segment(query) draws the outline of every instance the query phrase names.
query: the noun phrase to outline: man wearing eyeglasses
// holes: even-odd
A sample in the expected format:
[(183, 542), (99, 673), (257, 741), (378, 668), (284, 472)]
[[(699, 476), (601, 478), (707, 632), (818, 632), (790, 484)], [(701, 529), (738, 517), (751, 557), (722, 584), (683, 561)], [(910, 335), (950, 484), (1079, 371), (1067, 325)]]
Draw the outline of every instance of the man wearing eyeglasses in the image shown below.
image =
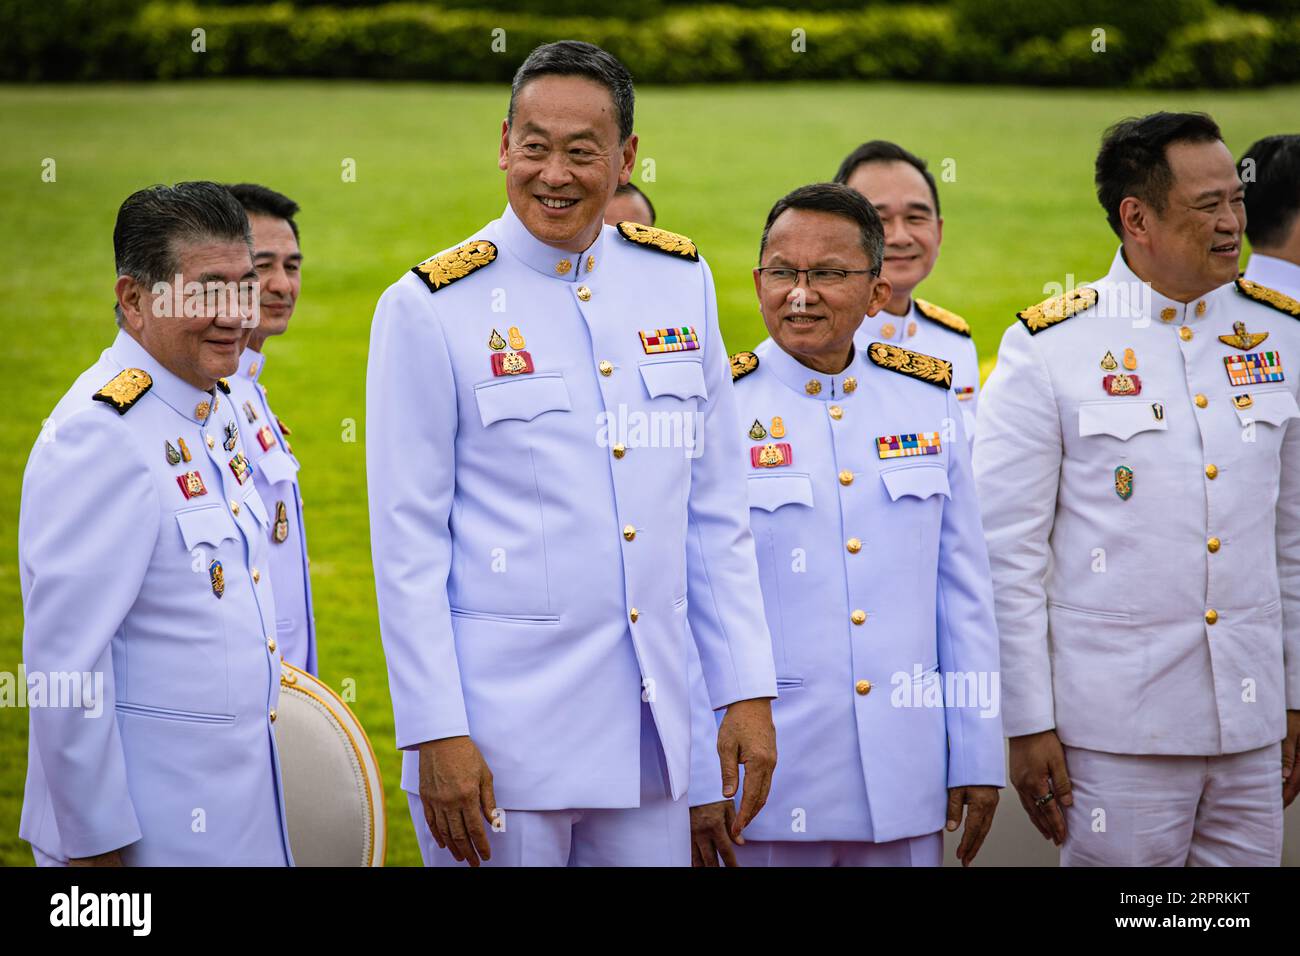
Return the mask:
[(773, 206), (763, 233), (755, 284), (769, 340), (731, 359), (745, 435), (748, 497), (780, 693), (772, 708), (783, 759), (763, 815), (751, 824), (733, 854), (741, 865), (846, 866), (937, 866), (942, 856), (942, 829), (966, 824), (956, 856), (969, 865), (989, 830), (1005, 774), (997, 689), (998, 652), (990, 576), (951, 363), (883, 342), (855, 350), (853, 334), (891, 298), (891, 284), (880, 276), (884, 239), (880, 217), (860, 193), (840, 184), (819, 184), (798, 188)]

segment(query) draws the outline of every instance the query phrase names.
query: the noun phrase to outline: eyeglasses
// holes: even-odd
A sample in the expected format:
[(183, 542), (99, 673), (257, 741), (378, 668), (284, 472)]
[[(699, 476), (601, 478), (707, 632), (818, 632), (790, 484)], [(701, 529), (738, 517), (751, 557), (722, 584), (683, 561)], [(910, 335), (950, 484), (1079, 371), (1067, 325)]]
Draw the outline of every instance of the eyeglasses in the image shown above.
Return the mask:
[(808, 286), (830, 287), (843, 282), (851, 275), (868, 274), (877, 278), (881, 272), (879, 268), (867, 270), (852, 270), (824, 268), (796, 269), (781, 267), (761, 267), (756, 270), (764, 283), (777, 288), (786, 288), (796, 285), (799, 275), (806, 275)]

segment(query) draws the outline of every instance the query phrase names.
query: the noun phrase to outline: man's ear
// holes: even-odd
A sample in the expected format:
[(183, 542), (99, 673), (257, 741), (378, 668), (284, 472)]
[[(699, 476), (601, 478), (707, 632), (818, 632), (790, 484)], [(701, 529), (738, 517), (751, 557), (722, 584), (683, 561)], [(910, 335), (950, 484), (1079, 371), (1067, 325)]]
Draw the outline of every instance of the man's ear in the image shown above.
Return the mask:
[(508, 169), (509, 128), (509, 123), (508, 119), (503, 119), (502, 123), (501, 138), (499, 150), (498, 165), (499, 169), (504, 170)]
[(875, 316), (888, 303), (893, 293), (892, 285), (888, 279), (882, 276), (876, 280), (866, 312), (866, 316)]
[(145, 322), (145, 313), (150, 307), (150, 299), (143, 286), (132, 277), (123, 275), (117, 278), (114, 289), (118, 304), (124, 317), (124, 327), (138, 335), (142, 330)]
[(622, 146), (622, 166), (619, 176), (619, 184), (624, 185), (629, 182), (635, 165), (637, 148), (639, 141), (637, 134), (631, 134)]
[(1145, 203), (1136, 197), (1129, 196), (1123, 199), (1119, 208), (1119, 217), (1124, 238), (1131, 238), (1136, 242), (1142, 245), (1148, 245), (1150, 237), (1149, 230), (1151, 211)]

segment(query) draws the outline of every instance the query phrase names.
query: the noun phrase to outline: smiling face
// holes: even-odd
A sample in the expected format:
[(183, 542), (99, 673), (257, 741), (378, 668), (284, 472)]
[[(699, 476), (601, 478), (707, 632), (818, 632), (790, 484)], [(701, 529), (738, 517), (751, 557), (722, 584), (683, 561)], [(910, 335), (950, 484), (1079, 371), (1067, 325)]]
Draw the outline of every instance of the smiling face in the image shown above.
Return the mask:
[[(176, 263), (183, 287), (177, 296), (174, 276), (155, 289), (128, 276), (119, 276), (115, 288), (124, 318), (124, 328), (169, 371), (198, 388), (211, 390), (217, 379), (234, 374), (238, 370), (239, 356), (251, 331), (251, 295), (256, 295), (256, 275), (249, 246), (242, 241), (219, 240), (177, 243)], [(196, 282), (205, 290), (196, 294)], [(246, 294), (239, 296), (241, 285)]]
[(288, 221), (274, 216), (251, 214), (249, 218), (253, 238), (254, 262), (260, 282), (260, 322), (254, 333), (254, 339), (283, 334), (293, 313), (300, 290), (302, 256), (298, 242)]
[(593, 242), (602, 227), (604, 212), (619, 185), (628, 181), (635, 158), (637, 141), (635, 134), (620, 144), (616, 109), (611, 94), (602, 84), (580, 76), (547, 75), (529, 82), (516, 96), (513, 123), (503, 123), (498, 166), (506, 171), (509, 205), (534, 237), (567, 252), (581, 252)]
[(935, 201), (928, 184), (919, 170), (903, 160), (861, 163), (848, 178), (847, 185), (866, 197), (874, 206), (884, 226), (886, 244), (883, 274), (893, 286), (893, 295), (887, 309), (901, 315), (908, 308), (913, 290), (930, 274), (937, 260), (942, 237), (942, 219), (936, 214)]
[(1166, 154), (1174, 179), (1162, 211), (1135, 197), (1124, 198), (1119, 213), (1125, 228), (1125, 247), (1143, 267), (1138, 273), (1166, 295), (1186, 302), (1233, 280), (1238, 274), (1242, 235), (1246, 224), (1243, 188), (1232, 155), (1221, 141), (1204, 142), (1174, 142), (1167, 147)]
[[(808, 283), (807, 276), (798, 276), (794, 284), (774, 282), (758, 269), (754, 272), (755, 285), (766, 329), (780, 347), (806, 366), (826, 374), (836, 374), (848, 365), (853, 337), (865, 316), (876, 315), (892, 293), (889, 282), (864, 272), (847, 275), (840, 281)], [(761, 266), (766, 268), (868, 270), (873, 266), (862, 244), (861, 232), (855, 221), (828, 212), (790, 208), (777, 217), (770, 230)]]

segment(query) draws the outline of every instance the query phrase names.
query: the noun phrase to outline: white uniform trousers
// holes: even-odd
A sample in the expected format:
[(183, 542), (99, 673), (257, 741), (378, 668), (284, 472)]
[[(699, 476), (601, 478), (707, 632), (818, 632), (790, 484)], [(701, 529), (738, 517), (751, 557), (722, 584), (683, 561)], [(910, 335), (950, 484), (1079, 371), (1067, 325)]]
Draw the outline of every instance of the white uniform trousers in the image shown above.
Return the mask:
[(742, 867), (936, 867), (941, 864), (943, 848), (942, 830), (931, 834), (880, 843), (864, 841), (769, 841), (747, 840), (745, 844), (735, 846), (737, 861)]
[(1280, 866), (1283, 837), (1283, 817), (1280, 745), (1272, 744), (1255, 750), (1216, 756), (1126, 755), (1064, 747), (1074, 804), (1066, 809), (1067, 837), (1060, 854), (1061, 866)]
[[(627, 866), (691, 866), (691, 847), (689, 809), (686, 795), (675, 801), (671, 798), (666, 764), (648, 705), (643, 703), (640, 744), (641, 790), (640, 807), (541, 811), (504, 809), (502, 830), (487, 829), (492, 855), (486, 866), (574, 867)], [(437, 845), (425, 819), (422, 803), (417, 795), (408, 793), (408, 803), (425, 865), (443, 867), (467, 866)]]

